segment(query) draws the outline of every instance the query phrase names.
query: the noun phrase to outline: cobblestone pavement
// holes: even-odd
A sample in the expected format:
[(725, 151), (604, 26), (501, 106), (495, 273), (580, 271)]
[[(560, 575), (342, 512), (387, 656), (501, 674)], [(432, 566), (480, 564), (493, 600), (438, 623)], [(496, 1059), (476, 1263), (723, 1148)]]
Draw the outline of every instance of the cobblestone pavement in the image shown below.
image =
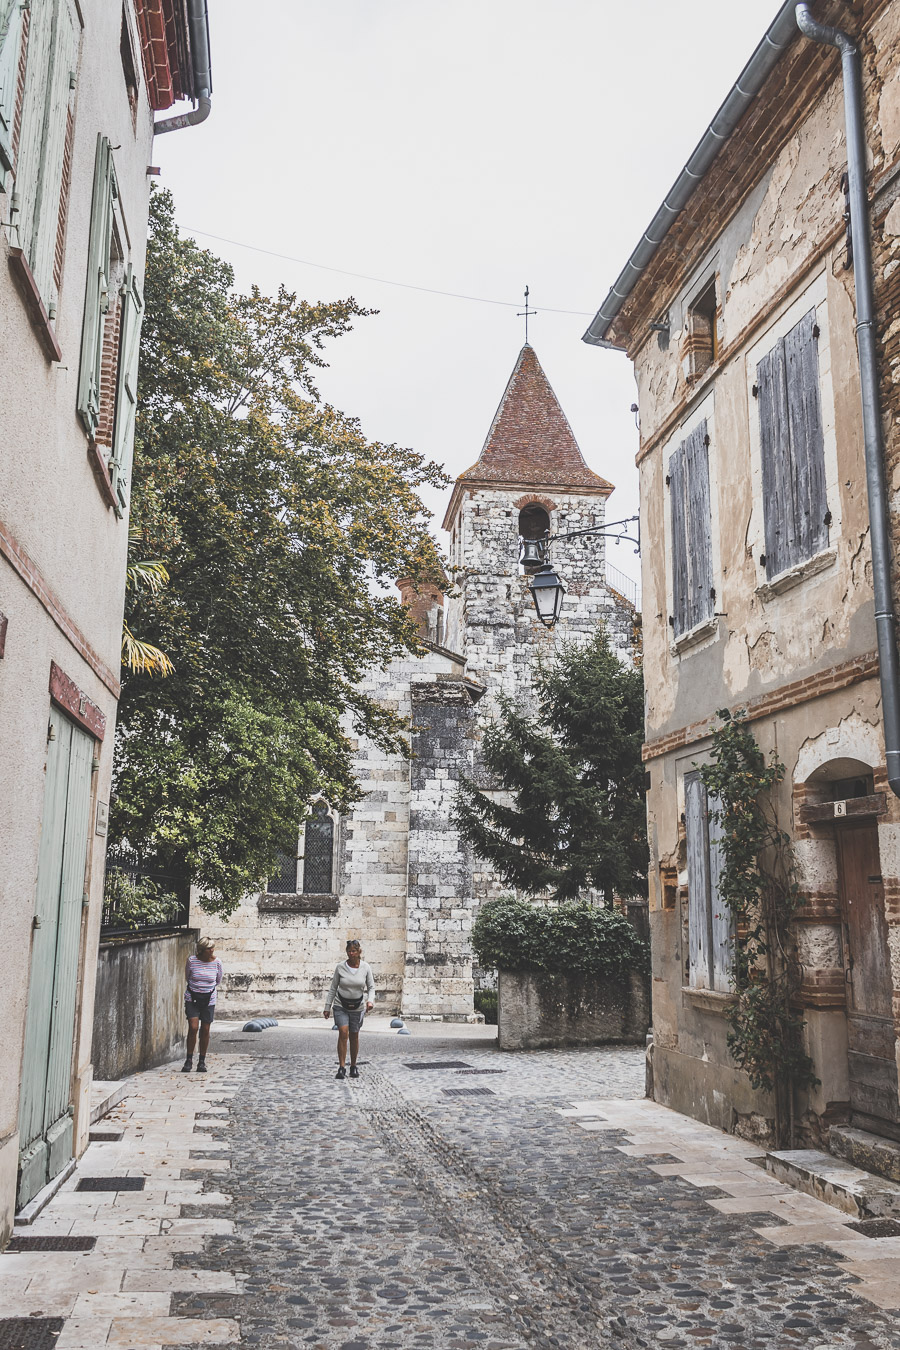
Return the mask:
[[(180, 1315), (237, 1317), (247, 1345), (349, 1350), (559, 1347), (715, 1346), (761, 1350), (773, 1347), (900, 1347), (899, 1316), (858, 1297), (837, 1253), (814, 1244), (778, 1245), (755, 1229), (777, 1230), (772, 1191), (801, 1206), (790, 1222), (821, 1220), (818, 1208), (749, 1165), (765, 1198), (757, 1212), (745, 1203), (756, 1182), (748, 1176), (737, 1213), (718, 1211), (709, 1202), (731, 1193), (668, 1174), (677, 1160), (655, 1145), (651, 1156), (637, 1156), (627, 1125), (560, 1113), (585, 1099), (639, 1100), (643, 1091), (643, 1054), (631, 1048), (501, 1055), (490, 1042), (365, 1038), (361, 1081), (335, 1083), (331, 1039), (326, 1033), (297, 1031), (253, 1045), (254, 1070), (232, 1105), (234, 1239), (213, 1239), (199, 1260), (178, 1255), (175, 1263), (240, 1273), (247, 1281), (240, 1296), (178, 1295)], [(470, 1070), (410, 1066), (461, 1060)]]
[(813, 1350), (900, 1350), (900, 1239), (872, 1240), (845, 1229), (849, 1217), (783, 1187), (750, 1162), (754, 1148), (643, 1101), (643, 1054), (632, 1048), (500, 1055), (493, 1043), (457, 1037), (365, 1035), (361, 1080), (336, 1082), (333, 1036), (326, 1028), (284, 1027), (253, 1036), (219, 1025), (206, 1079), (179, 1075), (177, 1064), (136, 1077), (134, 1094), (114, 1113), (126, 1131), (123, 1141), (90, 1145), (79, 1173), (145, 1175), (146, 1196), (79, 1193), (72, 1179), (30, 1231), (36, 1234), (98, 1234), (96, 1253), (0, 1255), (0, 1305), (8, 1316), (60, 1318), (59, 1350), (92, 1350), (101, 1345), (314, 1350), (509, 1350), (709, 1346), (740, 1350), (801, 1347)]

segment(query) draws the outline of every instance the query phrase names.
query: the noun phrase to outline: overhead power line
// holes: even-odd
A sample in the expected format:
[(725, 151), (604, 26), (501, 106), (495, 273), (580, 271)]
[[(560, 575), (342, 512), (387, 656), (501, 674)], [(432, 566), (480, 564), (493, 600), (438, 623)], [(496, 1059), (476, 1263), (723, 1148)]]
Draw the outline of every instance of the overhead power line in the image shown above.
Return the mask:
[[(375, 276), (306, 260), (183, 225), (184, 233), (196, 235), (277, 259), (383, 285), (477, 303), (515, 308), (519, 302), (508, 301), (453, 292)], [(550, 313), (593, 318), (593, 312), (580, 311), (544, 306), (534, 313)]]

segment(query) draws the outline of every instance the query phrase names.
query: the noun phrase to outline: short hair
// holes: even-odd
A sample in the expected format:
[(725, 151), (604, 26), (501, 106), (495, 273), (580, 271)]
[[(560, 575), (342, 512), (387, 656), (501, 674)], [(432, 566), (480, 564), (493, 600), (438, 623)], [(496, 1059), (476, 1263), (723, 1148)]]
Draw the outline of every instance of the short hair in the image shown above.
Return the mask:
[(359, 940), (354, 938), (347, 939), (346, 947), (349, 948), (353, 947), (361, 949), (361, 944)]
[(200, 938), (196, 945), (196, 953), (198, 957), (205, 951), (214, 951), (216, 945), (214, 941), (208, 938)]

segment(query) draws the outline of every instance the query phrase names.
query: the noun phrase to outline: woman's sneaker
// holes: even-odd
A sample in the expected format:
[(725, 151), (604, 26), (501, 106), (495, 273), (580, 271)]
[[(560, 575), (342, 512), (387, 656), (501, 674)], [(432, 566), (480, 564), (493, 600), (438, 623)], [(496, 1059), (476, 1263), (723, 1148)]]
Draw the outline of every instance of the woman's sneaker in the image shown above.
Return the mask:
[(181, 1072), (186, 1073), (191, 1072), (193, 1062), (192, 1057), (187, 1057), (182, 1067)]
[(354, 1065), (350, 1067), (349, 1074), (350, 1078), (359, 1078), (359, 1071), (357, 1066)]
[(337, 1079), (342, 1080), (346, 1078), (346, 1070), (344, 1066), (340, 1066), (337, 1072), (336, 1077)]
[(198, 1060), (196, 1072), (200, 1073), (207, 1073), (207, 1067), (205, 1059), (202, 1058)]

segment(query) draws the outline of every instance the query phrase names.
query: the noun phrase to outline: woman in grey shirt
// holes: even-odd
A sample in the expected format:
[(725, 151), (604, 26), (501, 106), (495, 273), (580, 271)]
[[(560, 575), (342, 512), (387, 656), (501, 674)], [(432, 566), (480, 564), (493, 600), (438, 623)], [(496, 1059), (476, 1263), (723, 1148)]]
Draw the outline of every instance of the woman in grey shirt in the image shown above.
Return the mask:
[(346, 1076), (345, 1060), (349, 1040), (351, 1061), (349, 1073), (351, 1078), (359, 1078), (357, 1063), (360, 1030), (365, 1013), (373, 1008), (375, 993), (374, 977), (370, 966), (361, 959), (361, 946), (358, 940), (351, 939), (346, 943), (347, 958), (337, 966), (329, 988), (323, 1015), (327, 1018), (334, 1012), (334, 1020), (339, 1029), (338, 1049), (339, 1067), (336, 1077), (343, 1080)]

